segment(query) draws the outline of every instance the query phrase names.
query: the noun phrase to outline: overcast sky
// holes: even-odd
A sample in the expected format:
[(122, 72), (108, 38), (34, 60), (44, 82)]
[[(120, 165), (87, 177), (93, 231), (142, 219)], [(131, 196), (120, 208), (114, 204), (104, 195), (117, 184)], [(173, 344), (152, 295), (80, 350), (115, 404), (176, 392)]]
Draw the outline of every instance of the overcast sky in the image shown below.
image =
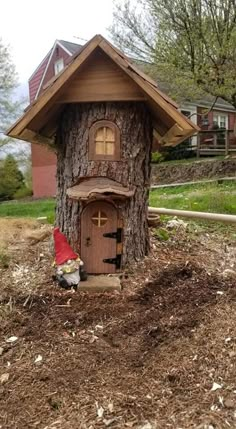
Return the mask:
[(62, 39), (83, 44), (85, 42), (75, 38), (75, 36), (88, 40), (96, 34), (100, 33), (106, 37), (108, 35), (107, 28), (112, 23), (112, 0), (41, 0), (37, 1), (31, 0), (9, 0), (1, 2), (0, 29), (0, 36), (3, 40), (4, 44), (10, 44), (11, 48), (12, 58), (15, 64), (19, 78), (19, 82), (26, 82), (34, 70), (52, 46), (56, 39)]

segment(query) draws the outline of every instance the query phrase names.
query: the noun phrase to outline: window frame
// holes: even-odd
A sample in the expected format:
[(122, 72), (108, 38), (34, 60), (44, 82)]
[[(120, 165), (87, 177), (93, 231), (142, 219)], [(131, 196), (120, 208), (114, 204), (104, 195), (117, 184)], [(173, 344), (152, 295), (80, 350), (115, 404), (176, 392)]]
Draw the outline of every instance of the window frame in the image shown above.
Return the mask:
[[(105, 120), (101, 120), (94, 123), (91, 127), (89, 131), (89, 161), (119, 161), (120, 159), (120, 131), (117, 125), (113, 122)], [(104, 128), (104, 127), (112, 129), (114, 133), (114, 154), (112, 155), (96, 154), (96, 147), (95, 140), (96, 134), (99, 128)]]
[[(227, 131), (228, 127), (228, 114), (223, 112), (222, 113), (220, 112), (214, 112), (213, 115), (213, 124), (216, 123), (217, 123), (218, 127), (221, 129), (226, 129)], [(225, 128), (220, 126), (221, 118), (222, 117), (226, 118), (225, 119)]]
[[(64, 68), (64, 59), (62, 58), (60, 58), (54, 62), (54, 72), (55, 76), (61, 72)], [(60, 70), (58, 72), (56, 68), (56, 67), (59, 65)], [(61, 66), (62, 64), (62, 68), (60, 68)]]

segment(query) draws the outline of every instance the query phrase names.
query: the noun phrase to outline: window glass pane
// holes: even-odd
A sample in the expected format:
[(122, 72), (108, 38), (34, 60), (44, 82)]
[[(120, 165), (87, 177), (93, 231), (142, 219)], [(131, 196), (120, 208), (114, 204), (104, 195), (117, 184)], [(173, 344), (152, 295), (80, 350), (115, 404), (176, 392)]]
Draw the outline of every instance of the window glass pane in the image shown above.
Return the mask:
[(95, 140), (95, 153), (98, 155), (102, 155), (113, 156), (115, 152), (115, 139), (114, 130), (108, 127), (101, 127), (96, 131)]
[(99, 227), (100, 227), (106, 224), (106, 223), (108, 219), (105, 213), (100, 211), (99, 209), (99, 211), (95, 213), (92, 217), (92, 220), (93, 224)]
[(114, 155), (114, 151), (115, 147), (113, 142), (106, 142), (106, 155)]
[(97, 141), (96, 144), (95, 153), (98, 155), (104, 155), (105, 153), (105, 144), (106, 143), (102, 142)]
[(225, 115), (214, 114), (213, 119), (213, 123), (218, 125), (221, 128), (227, 128), (227, 116)]
[(57, 60), (54, 64), (54, 71), (56, 76), (59, 72), (60, 74), (61, 69), (62, 71), (64, 67), (64, 61), (62, 57), (61, 59)]
[(220, 116), (220, 121), (219, 126), (222, 128), (226, 128), (226, 117), (224, 116)]
[(110, 128), (108, 127), (106, 127), (106, 141), (112, 142), (110, 141), (115, 141), (114, 131)]
[(103, 142), (104, 140), (104, 132), (103, 127), (101, 128), (99, 128), (96, 133), (95, 141), (98, 141)]
[(213, 122), (216, 126), (216, 124), (219, 125), (219, 116), (215, 114), (213, 116)]

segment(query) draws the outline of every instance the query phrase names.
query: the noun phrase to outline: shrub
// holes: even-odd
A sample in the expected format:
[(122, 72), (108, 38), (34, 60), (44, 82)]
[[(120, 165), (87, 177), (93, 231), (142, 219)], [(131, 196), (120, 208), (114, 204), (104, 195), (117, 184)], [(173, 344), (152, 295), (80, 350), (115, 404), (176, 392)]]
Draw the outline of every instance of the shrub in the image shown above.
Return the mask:
[(166, 161), (185, 159), (187, 159), (192, 157), (196, 154), (191, 146), (191, 140), (190, 138), (176, 146), (172, 147), (163, 147), (162, 156), (163, 160)]
[(159, 229), (156, 229), (154, 234), (157, 239), (161, 241), (165, 241), (169, 240), (170, 237), (169, 234), (166, 229), (162, 228), (157, 228)]
[(153, 152), (152, 155), (151, 162), (154, 163), (159, 163), (163, 161), (163, 157), (161, 153), (157, 152)]
[(13, 156), (9, 153), (0, 167), (0, 200), (5, 200), (12, 199), (17, 190), (25, 186), (24, 179), (22, 172), (19, 170), (17, 162)]
[(15, 192), (14, 197), (14, 199), (19, 199), (28, 197), (32, 196), (33, 193), (32, 190), (26, 187), (23, 187), (19, 189)]

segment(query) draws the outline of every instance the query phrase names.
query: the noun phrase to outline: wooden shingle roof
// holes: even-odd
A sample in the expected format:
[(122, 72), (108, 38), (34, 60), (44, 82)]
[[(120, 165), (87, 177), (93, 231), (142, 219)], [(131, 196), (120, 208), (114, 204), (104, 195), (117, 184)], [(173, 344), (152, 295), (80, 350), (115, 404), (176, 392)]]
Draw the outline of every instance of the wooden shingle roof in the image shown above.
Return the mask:
[(96, 36), (83, 46), (79, 52), (75, 53), (72, 60), (63, 71), (54, 77), (47, 85), (43, 92), (28, 109), (22, 117), (7, 131), (8, 136), (40, 144), (53, 145), (59, 116), (66, 103), (102, 101), (142, 101), (147, 104), (153, 119), (154, 134), (160, 143), (167, 145), (176, 145), (200, 129), (180, 112), (176, 103), (172, 100), (159, 89), (155, 81), (144, 73), (121, 52), (100, 35)]

